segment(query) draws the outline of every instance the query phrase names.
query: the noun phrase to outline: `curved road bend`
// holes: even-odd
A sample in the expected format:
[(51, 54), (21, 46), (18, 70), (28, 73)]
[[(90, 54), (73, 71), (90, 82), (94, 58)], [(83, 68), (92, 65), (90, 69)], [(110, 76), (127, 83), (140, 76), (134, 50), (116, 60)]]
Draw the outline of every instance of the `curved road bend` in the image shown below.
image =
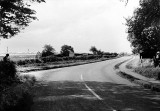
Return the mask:
[(76, 66), (62, 68), (47, 70), (43, 71), (39, 71), (27, 73), (27, 74), (34, 75), (38, 80), (49, 81), (82, 81), (81, 78), (82, 75), (84, 80), (85, 81), (91, 81), (104, 82), (108, 82), (120, 84), (134, 85), (128, 81), (127, 80), (122, 78), (117, 75), (115, 69), (114, 71), (114, 66), (119, 63), (126, 60), (132, 58), (130, 57), (121, 57), (121, 58), (109, 60), (104, 61), (95, 63), (88, 64)]
[[(41, 83), (36, 85), (34, 89), (35, 95), (34, 111), (74, 111), (74, 108), (78, 108), (78, 111), (118, 111), (119, 108), (122, 111), (160, 111), (160, 93), (153, 92), (131, 83), (127, 80), (122, 78), (117, 75), (115, 69), (114, 71), (114, 66), (119, 63), (126, 60), (133, 58), (131, 57), (121, 57), (121, 58), (110, 60), (106, 60), (106, 61), (83, 65), (76, 66), (56, 69), (34, 72), (30, 72), (31, 75), (35, 75), (39, 81), (45, 81)], [(57, 106), (59, 102), (61, 103), (60, 106)], [(77, 99), (72, 99), (75, 97)], [(72, 98), (70, 99), (68, 101), (68, 98)]]

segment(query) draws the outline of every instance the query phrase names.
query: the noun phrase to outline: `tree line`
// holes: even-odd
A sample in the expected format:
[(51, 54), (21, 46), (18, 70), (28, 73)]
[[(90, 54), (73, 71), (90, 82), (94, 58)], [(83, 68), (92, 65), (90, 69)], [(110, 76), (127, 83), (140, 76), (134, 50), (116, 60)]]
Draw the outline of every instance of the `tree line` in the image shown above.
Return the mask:
[[(53, 48), (54, 47), (48, 44), (46, 44), (46, 46), (45, 44), (41, 53), (41, 56), (43, 57), (52, 56), (50, 55), (55, 55), (56, 54), (56, 50)], [(72, 46), (68, 45), (63, 45), (61, 48), (60, 54), (62, 58), (63, 57), (66, 56), (64, 57), (69, 56), (70, 53), (74, 53), (74, 48)], [(90, 53), (91, 51), (93, 55), (101, 55), (101, 56), (105, 54), (106, 55), (113, 55), (117, 56), (119, 54), (115, 53), (111, 53), (107, 52), (105, 53), (104, 51), (98, 50), (95, 46), (91, 46), (90, 50), (89, 48)]]

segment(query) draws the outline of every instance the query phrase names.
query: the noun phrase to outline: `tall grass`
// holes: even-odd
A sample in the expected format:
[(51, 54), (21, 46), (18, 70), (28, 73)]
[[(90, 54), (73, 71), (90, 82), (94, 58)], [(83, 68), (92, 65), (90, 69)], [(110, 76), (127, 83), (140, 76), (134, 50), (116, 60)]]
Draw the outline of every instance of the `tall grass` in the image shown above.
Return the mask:
[(137, 67), (133, 66), (133, 62), (134, 64), (135, 60), (133, 60), (126, 65), (127, 68), (129, 69), (133, 69), (133, 71), (146, 77), (150, 78), (154, 78), (158, 80), (160, 80), (160, 68), (158, 67), (154, 67), (153, 60), (149, 59), (145, 59), (142, 61), (142, 65), (140, 60), (139, 62), (138, 62), (136, 66)]
[(152, 78), (156, 78), (154, 79), (160, 80), (160, 69), (158, 66), (157, 68), (151, 67), (136, 67), (138, 68), (134, 68), (134, 70), (135, 72), (147, 77)]

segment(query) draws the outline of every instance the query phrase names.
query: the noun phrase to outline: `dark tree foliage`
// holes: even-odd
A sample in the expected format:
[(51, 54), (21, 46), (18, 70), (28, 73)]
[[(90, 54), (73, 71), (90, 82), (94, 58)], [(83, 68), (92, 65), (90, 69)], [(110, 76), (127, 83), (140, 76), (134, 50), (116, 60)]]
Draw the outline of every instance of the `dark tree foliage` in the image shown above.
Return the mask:
[(98, 50), (95, 46), (91, 46), (90, 50), (88, 51), (90, 51), (94, 54), (97, 54)]
[(70, 51), (71, 52), (74, 52), (74, 50), (72, 46), (67, 45), (63, 45), (61, 48), (61, 52), (60, 53), (64, 56), (69, 56)]
[(34, 16), (36, 12), (35, 11), (35, 10), (30, 9), (30, 3), (33, 2), (39, 2), (37, 3), (45, 2), (45, 0), (0, 0), (0, 38), (9, 38), (15, 35), (20, 32), (20, 30), (25, 28), (25, 27), (29, 25), (29, 24), (32, 20), (36, 20), (37, 18)]
[(11, 61), (6, 61), (8, 62), (2, 61), (0, 61), (0, 94), (2, 90), (6, 88), (6, 87), (11, 85), (12, 84), (16, 82), (18, 82), (17, 74), (16, 67), (15, 63)]
[(50, 45), (46, 45), (42, 48), (44, 48), (42, 52), (42, 57), (46, 57), (52, 55), (54, 55), (55, 51), (55, 49)]
[(104, 52), (100, 50), (99, 51), (98, 49), (97, 54), (102, 56)]
[(139, 7), (134, 11), (134, 15), (126, 20), (126, 25), (128, 26), (127, 31), (128, 35), (128, 39), (131, 43), (131, 45), (133, 48), (133, 52), (138, 52), (141, 50), (145, 51), (146, 50), (155, 50), (155, 51), (160, 49), (160, 26), (159, 28), (160, 19), (159, 21), (160, 15), (160, 1), (158, 0), (140, 0), (140, 7)]
[[(17, 77), (16, 76), (16, 67), (14, 62), (10, 61), (4, 62), (6, 61), (0, 61), (0, 76), (3, 76), (1, 75), (13, 78)], [(6, 71), (6, 69), (7, 69), (7, 70)]]

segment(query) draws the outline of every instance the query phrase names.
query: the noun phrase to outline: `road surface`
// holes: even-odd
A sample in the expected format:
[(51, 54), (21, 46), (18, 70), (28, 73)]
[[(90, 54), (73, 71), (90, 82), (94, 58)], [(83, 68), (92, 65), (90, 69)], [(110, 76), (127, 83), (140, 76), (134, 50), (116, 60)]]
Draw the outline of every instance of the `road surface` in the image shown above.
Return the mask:
[(122, 78), (117, 75), (115, 69), (114, 71), (114, 66), (119, 63), (126, 60), (133, 58), (131, 57), (124, 57), (116, 59), (110, 60), (89, 64), (77, 66), (62, 68), (50, 70), (34, 72), (31, 72), (28, 74), (36, 76), (36, 77), (40, 82), (35, 86), (34, 91), (36, 96), (35, 99), (35, 104), (33, 108), (36, 111), (44, 111), (42, 110), (51, 111), (75, 111), (114, 111), (120, 110), (125, 111), (160, 111), (160, 93), (153, 92), (145, 89), (132, 83), (127, 80)]
[(36, 76), (36, 77), (38, 80), (49, 81), (82, 81), (82, 76), (84, 80), (85, 81), (90, 81), (105, 82), (109, 82), (113, 83), (122, 84), (133, 85), (133, 84), (126, 80), (122, 78), (117, 75), (115, 69), (114, 71), (114, 66), (119, 63), (125, 60), (130, 59), (132, 58), (130, 57), (121, 57), (123, 58), (109, 60), (95, 63), (88, 64), (76, 66), (62, 68), (50, 70), (42, 71), (32, 72), (28, 73), (28, 74)]

